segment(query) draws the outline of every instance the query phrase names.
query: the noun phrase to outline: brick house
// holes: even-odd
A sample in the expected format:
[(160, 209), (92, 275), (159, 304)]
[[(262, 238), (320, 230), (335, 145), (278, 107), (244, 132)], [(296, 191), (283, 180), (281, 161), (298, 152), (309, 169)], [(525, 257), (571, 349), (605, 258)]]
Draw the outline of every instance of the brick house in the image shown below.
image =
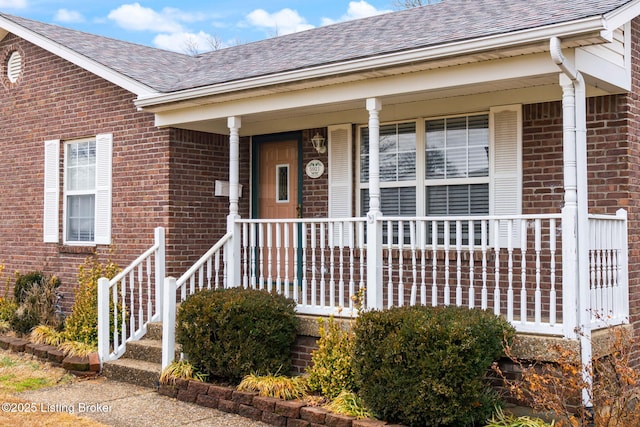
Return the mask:
[(453, 304), (490, 309), (507, 317), (520, 333), (577, 339), (576, 327), (589, 331), (611, 324), (640, 322), (640, 242), (633, 231), (638, 228), (639, 84), (640, 1), (483, 1), (481, 10), (474, 1), (448, 0), (437, 4), (334, 25), (190, 57), (0, 14), (2, 101), (0, 148), (4, 196), (0, 211), (0, 258), (10, 271), (41, 269), (61, 277), (67, 295), (72, 292), (76, 268), (88, 253), (112, 251), (122, 267), (143, 256), (101, 292), (101, 299), (115, 298), (132, 307), (123, 338), (101, 344), (103, 360), (118, 357), (126, 350), (126, 340), (142, 337), (149, 319), (171, 319), (176, 290), (183, 297), (201, 287), (238, 285), (278, 290), (296, 299), (301, 314), (350, 314), (356, 292), (365, 288), (365, 302), (370, 308), (404, 304)]

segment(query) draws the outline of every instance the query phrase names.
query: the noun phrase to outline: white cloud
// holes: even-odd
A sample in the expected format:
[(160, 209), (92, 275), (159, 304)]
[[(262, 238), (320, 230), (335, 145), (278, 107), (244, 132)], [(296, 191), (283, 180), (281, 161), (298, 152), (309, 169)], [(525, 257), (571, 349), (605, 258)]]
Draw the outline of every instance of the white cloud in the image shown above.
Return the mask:
[(158, 12), (150, 8), (143, 7), (138, 3), (123, 5), (113, 10), (109, 13), (108, 18), (124, 29), (138, 31), (153, 31), (167, 33), (179, 33), (185, 31), (179, 21), (185, 21), (187, 17), (193, 18), (190, 15), (182, 13), (178, 13), (177, 9), (171, 8), (164, 8), (162, 11)]
[(305, 19), (299, 15), (297, 11), (287, 8), (274, 13), (269, 13), (262, 9), (257, 9), (247, 15), (247, 19), (250, 25), (266, 29), (272, 32), (276, 35), (283, 35), (314, 28), (314, 26), (307, 23)]
[(27, 7), (27, 0), (0, 0), (0, 8), (15, 9), (22, 9)]
[(54, 16), (54, 20), (58, 22), (67, 23), (75, 23), (84, 22), (85, 20), (82, 14), (76, 11), (65, 9), (59, 9)]
[(159, 34), (153, 38), (154, 45), (159, 48), (177, 52), (193, 54), (195, 51), (200, 52), (210, 51), (214, 49), (223, 47), (222, 45), (216, 46), (212, 45), (216, 43), (220, 43), (215, 37), (202, 31), (201, 31), (197, 33), (181, 32), (166, 34)]
[(322, 25), (329, 25), (334, 23), (368, 17), (390, 12), (392, 10), (383, 10), (377, 9), (373, 6), (368, 3), (364, 0), (354, 1), (349, 2), (348, 9), (346, 13), (336, 20), (329, 18), (322, 18)]

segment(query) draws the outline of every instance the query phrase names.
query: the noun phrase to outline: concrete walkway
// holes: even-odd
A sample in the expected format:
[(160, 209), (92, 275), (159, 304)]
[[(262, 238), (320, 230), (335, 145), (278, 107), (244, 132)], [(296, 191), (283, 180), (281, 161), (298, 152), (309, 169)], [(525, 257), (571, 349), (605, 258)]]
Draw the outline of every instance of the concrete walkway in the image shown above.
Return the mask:
[(100, 377), (96, 379), (82, 380), (69, 384), (15, 394), (27, 402), (42, 405), (51, 412), (71, 412), (77, 415), (95, 420), (106, 425), (117, 427), (159, 427), (164, 426), (168, 427), (186, 425), (198, 427), (266, 427), (266, 424), (216, 410), (176, 400), (159, 394), (153, 390), (121, 382), (113, 381)]

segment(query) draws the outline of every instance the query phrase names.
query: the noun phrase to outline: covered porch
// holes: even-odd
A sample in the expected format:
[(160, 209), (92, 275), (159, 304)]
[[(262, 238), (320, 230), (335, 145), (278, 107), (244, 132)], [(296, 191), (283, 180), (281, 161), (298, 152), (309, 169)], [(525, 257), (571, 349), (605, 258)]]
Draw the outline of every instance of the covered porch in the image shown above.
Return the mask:
[[(456, 66), (447, 59), (378, 70), (376, 75), (333, 76), (332, 80), (301, 80), (288, 87), (258, 88), (254, 98), (240, 91), (235, 98), (223, 93), (204, 95), (197, 100), (179, 100), (174, 95), (138, 104), (156, 113), (156, 124), (229, 135), (228, 206), (225, 235), (180, 277), (164, 277), (163, 239), (113, 280), (100, 282), (101, 360), (119, 357), (126, 349), (126, 342), (144, 335), (147, 321), (163, 320), (163, 367), (170, 363), (174, 355), (176, 303), (203, 289), (239, 286), (276, 291), (296, 300), (299, 314), (356, 316), (358, 311), (406, 305), (453, 305), (490, 310), (509, 319), (518, 332), (576, 339), (583, 337), (583, 332), (628, 322), (627, 213), (618, 206), (605, 214), (588, 212), (590, 189), (587, 182), (586, 98), (619, 93), (625, 82), (622, 72), (606, 75), (592, 66), (586, 80), (562, 55), (558, 38), (524, 47), (522, 56), (510, 49), (492, 54), (476, 53)], [(241, 139), (302, 129), (323, 129), (327, 140), (329, 178), (325, 210), (321, 214), (299, 218), (272, 218), (262, 215), (241, 216), (239, 206), (241, 157)], [(557, 198), (535, 202), (523, 199), (523, 169), (528, 176), (546, 173), (522, 164), (522, 105), (562, 101), (561, 146), (562, 177)], [(449, 118), (463, 118), (465, 135), (473, 134), (482, 142), (467, 143), (466, 174), (451, 177), (430, 174), (428, 155), (441, 149), (428, 141)], [(405, 136), (399, 129), (412, 122), (414, 178), (388, 180), (388, 127), (394, 125), (396, 142)], [(442, 187), (449, 198), (453, 186), (466, 188), (465, 215), (452, 209), (438, 215), (431, 205), (435, 187)], [(385, 193), (407, 189), (415, 195), (413, 213), (386, 209)], [(470, 168), (474, 155), (483, 159), (475, 169)], [(474, 210), (478, 199), (483, 203), (480, 212)], [(258, 191), (253, 187), (243, 190), (244, 195)], [(396, 160), (397, 175), (404, 161)], [(113, 319), (113, 333), (109, 333), (109, 319)], [(580, 46), (573, 39), (566, 46)]]

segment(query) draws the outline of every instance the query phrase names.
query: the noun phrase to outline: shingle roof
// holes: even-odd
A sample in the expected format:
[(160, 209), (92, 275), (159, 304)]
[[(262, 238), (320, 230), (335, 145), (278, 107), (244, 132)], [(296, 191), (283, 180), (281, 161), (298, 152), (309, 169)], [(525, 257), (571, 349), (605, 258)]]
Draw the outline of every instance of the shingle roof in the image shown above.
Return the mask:
[(604, 15), (634, 0), (444, 0), (435, 4), (332, 25), (207, 53), (196, 58), (79, 32), (6, 15), (2, 16), (84, 55), (161, 92), (169, 92), (217, 84), (391, 53), (544, 27)]
[(4, 14), (0, 14), (3, 17), (75, 52), (161, 92), (172, 91), (175, 85), (179, 80), (183, 70), (193, 65), (197, 61), (193, 57), (186, 55), (105, 37), (69, 29), (55, 25), (47, 24), (19, 17)]

